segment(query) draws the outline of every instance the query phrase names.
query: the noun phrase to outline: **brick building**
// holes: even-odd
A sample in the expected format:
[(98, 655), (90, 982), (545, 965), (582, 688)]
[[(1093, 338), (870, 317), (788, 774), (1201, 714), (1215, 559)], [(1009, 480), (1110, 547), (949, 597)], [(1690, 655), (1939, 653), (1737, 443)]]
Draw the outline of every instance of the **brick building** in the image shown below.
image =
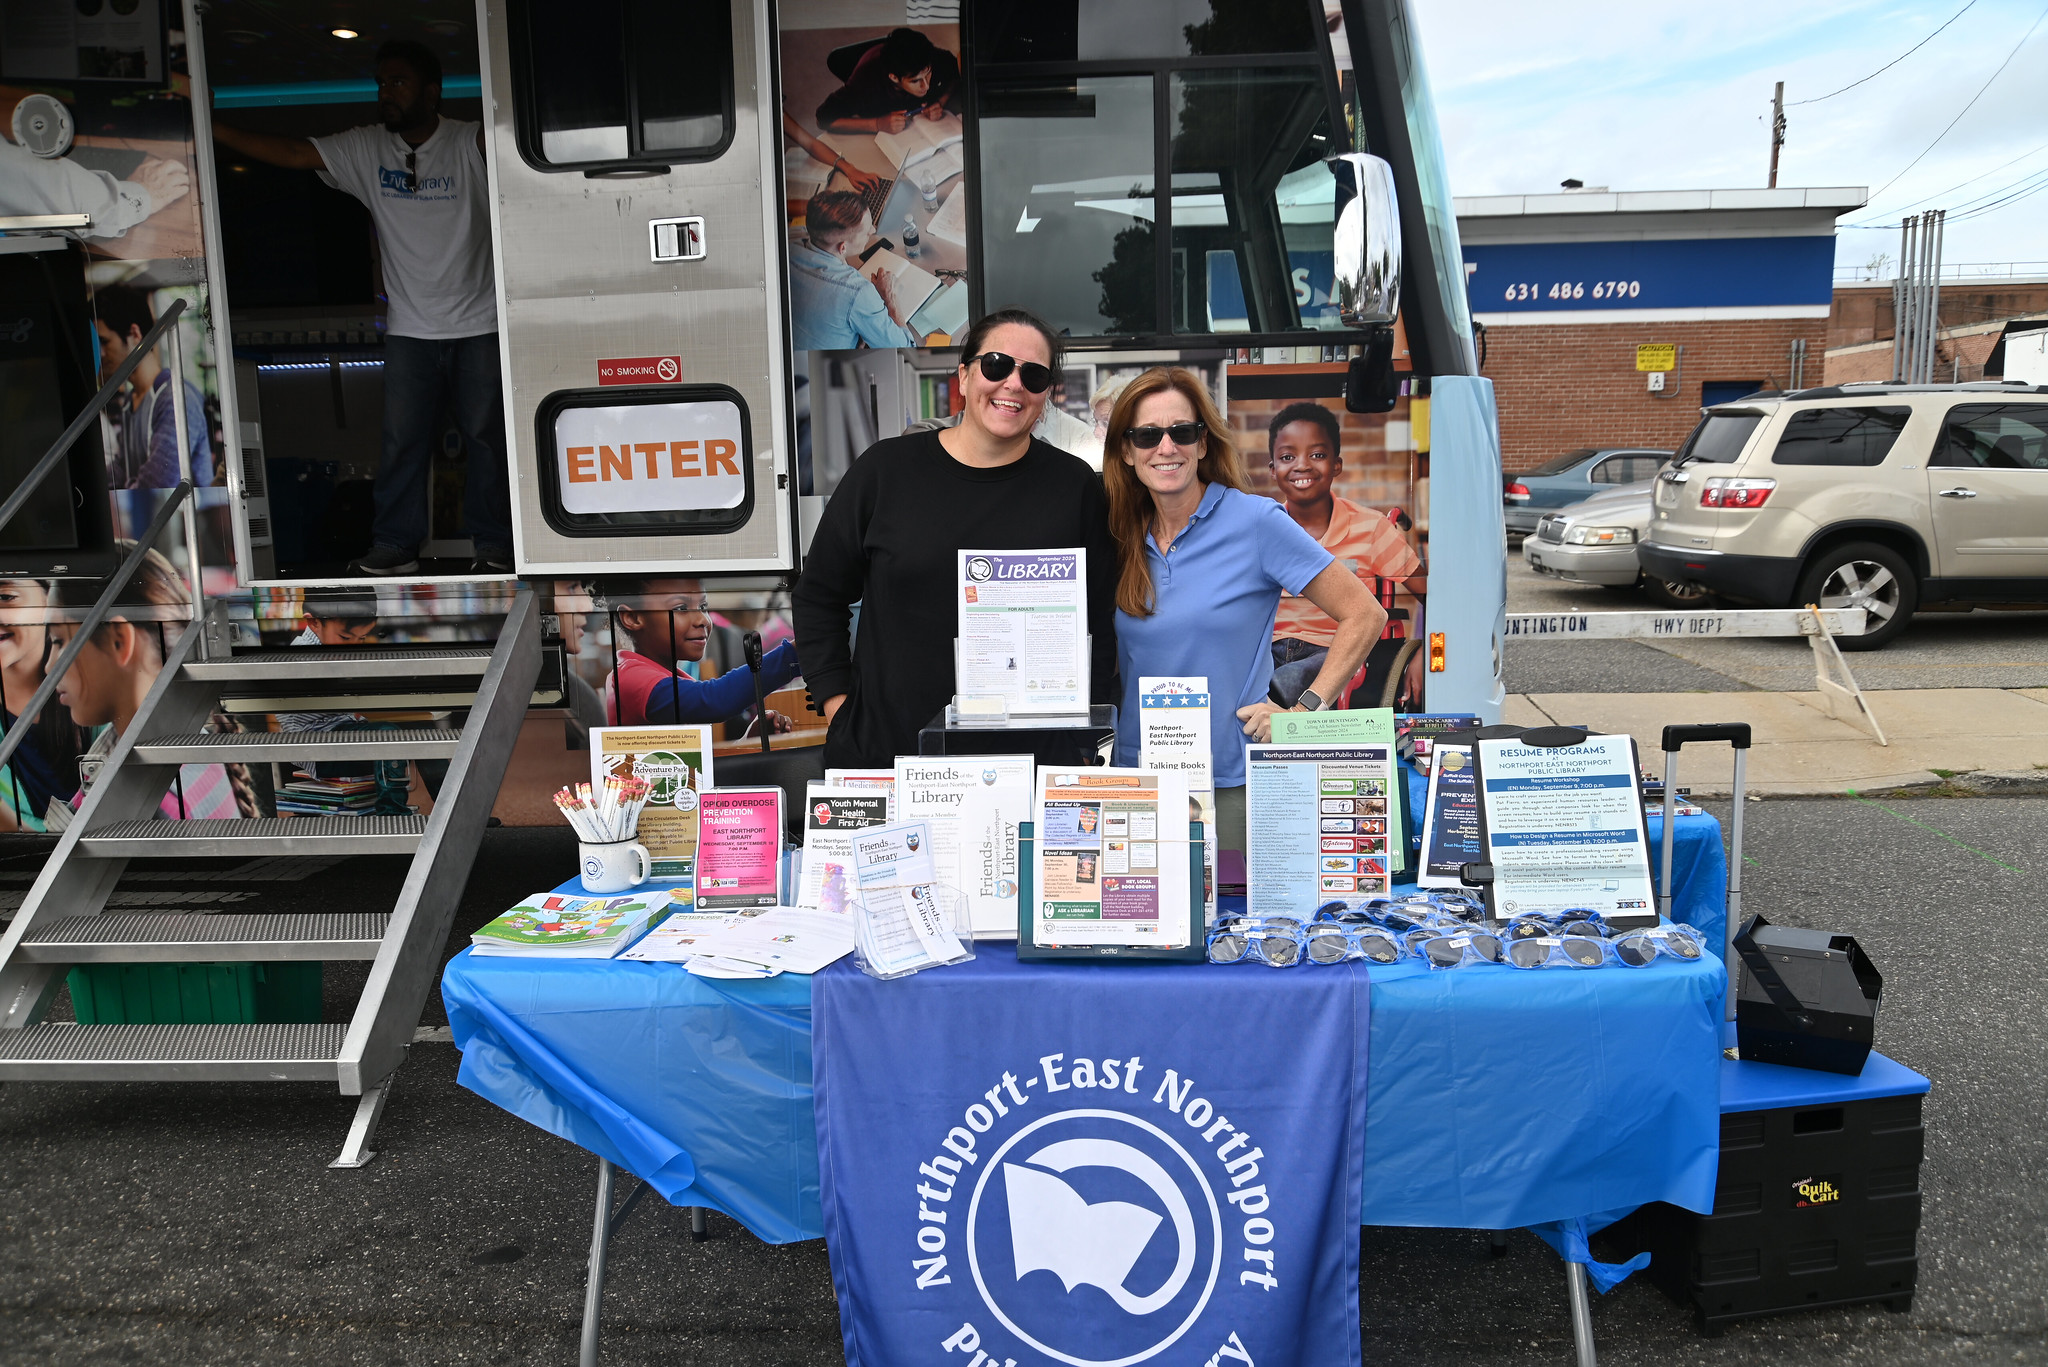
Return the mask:
[[(2000, 377), (2001, 340), (2014, 325), (2038, 327), (2048, 312), (2048, 279), (2008, 277), (1944, 278), (1938, 299), (1935, 374), (1936, 379), (1969, 381)], [(1893, 370), (1894, 302), (1890, 280), (1838, 285), (1834, 292), (1825, 373), (1827, 384), (1890, 379)]]
[(1483, 329), (1483, 372), (1495, 381), (1506, 471), (1524, 471), (1572, 448), (1631, 445), (1677, 447), (1698, 420), (1699, 407), (1765, 388), (1821, 383), (1830, 338), (1836, 217), (1864, 204), (1864, 190), (1839, 188), (1608, 193), (1584, 189), (1544, 195), (1461, 198), (1456, 203), (1472, 310)]

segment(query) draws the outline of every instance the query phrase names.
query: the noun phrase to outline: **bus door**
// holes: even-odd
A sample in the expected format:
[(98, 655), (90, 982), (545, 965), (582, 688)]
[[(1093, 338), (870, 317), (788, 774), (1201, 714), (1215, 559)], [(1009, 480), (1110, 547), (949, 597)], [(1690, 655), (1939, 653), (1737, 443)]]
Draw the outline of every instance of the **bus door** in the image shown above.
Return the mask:
[(767, 8), (750, 0), (508, 0), (484, 13), (485, 93), (504, 354), (518, 570), (530, 576), (670, 570), (775, 576), (796, 566), (774, 96), (774, 51)]

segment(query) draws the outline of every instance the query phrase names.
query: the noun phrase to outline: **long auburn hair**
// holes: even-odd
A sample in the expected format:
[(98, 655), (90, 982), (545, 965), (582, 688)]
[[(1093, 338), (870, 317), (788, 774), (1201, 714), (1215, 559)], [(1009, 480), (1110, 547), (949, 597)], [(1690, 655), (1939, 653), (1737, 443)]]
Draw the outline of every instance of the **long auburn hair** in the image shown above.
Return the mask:
[(1134, 423), (1138, 405), (1150, 395), (1173, 389), (1187, 398), (1205, 429), (1203, 452), (1197, 463), (1197, 480), (1243, 492), (1248, 492), (1242, 461), (1222, 417), (1199, 376), (1181, 367), (1154, 367), (1127, 383), (1117, 398), (1108, 422), (1103, 465), (1110, 531), (1117, 541), (1120, 571), (1116, 599), (1118, 609), (1133, 617), (1150, 617), (1156, 602), (1145, 546), (1156, 512), (1154, 498), (1123, 457), (1127, 444), (1123, 435)]

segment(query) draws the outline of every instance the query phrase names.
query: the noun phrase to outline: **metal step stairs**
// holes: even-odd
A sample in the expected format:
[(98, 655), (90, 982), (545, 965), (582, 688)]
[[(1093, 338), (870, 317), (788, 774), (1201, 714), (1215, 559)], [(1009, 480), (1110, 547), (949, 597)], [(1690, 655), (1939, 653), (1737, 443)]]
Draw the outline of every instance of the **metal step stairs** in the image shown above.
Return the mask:
[[(184, 633), (0, 941), (0, 1081), (324, 1081), (362, 1099), (336, 1167), (364, 1165), (393, 1074), (403, 1059), (440, 965), (441, 953), (542, 665), (539, 616), (532, 592), (519, 592), (495, 644), (230, 651), (221, 610)], [(369, 961), (369, 980), (346, 1024), (79, 1024), (43, 1019), (69, 968), (79, 964), (321, 961)], [(356, 855), (407, 854), (413, 862), (390, 911), (324, 914), (106, 914), (104, 909), (130, 859)], [(181, 763), (357, 761), (382, 758), (447, 759), (450, 767), (430, 815), (165, 821), (156, 812)], [(417, 696), (458, 697), (471, 709), (462, 730), (409, 729), (281, 733), (206, 732), (207, 718), (234, 698), (281, 704), (264, 710), (354, 710), (393, 706), (394, 688)]]

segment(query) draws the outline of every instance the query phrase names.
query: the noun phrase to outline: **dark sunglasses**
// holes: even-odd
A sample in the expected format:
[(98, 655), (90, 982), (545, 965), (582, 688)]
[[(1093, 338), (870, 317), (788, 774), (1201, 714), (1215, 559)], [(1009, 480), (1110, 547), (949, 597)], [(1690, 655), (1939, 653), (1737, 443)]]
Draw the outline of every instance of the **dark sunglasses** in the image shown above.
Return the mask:
[(1174, 423), (1169, 426), (1139, 426), (1126, 429), (1125, 437), (1132, 446), (1141, 449), (1152, 449), (1158, 447), (1163, 436), (1170, 436), (1177, 446), (1190, 446), (1200, 440), (1206, 431), (1206, 425), (1199, 421)]
[(1035, 394), (1045, 392), (1051, 385), (1053, 377), (1051, 370), (1046, 366), (1031, 362), (1019, 362), (1016, 358), (1000, 352), (984, 352), (964, 359), (962, 366), (979, 362), (982, 376), (991, 384), (1000, 384), (1016, 370), (1024, 389)]

